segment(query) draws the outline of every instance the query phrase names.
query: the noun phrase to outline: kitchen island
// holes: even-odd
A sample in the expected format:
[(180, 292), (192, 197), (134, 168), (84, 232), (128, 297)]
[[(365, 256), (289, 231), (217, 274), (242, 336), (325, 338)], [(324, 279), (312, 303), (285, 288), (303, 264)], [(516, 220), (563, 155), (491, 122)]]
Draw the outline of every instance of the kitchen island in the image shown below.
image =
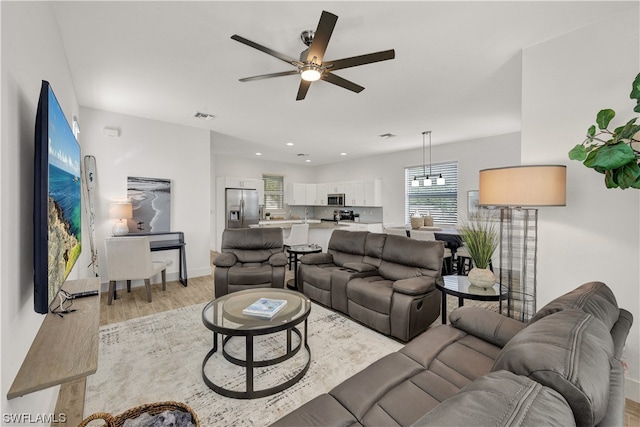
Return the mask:
[(339, 225), (335, 222), (329, 221), (323, 221), (316, 219), (312, 219), (300, 220), (275, 220), (259, 221), (259, 224), (249, 226), (252, 227), (278, 227), (283, 229), (283, 233), (285, 238), (289, 235), (292, 224), (301, 224), (305, 222), (309, 224), (309, 234), (308, 243), (312, 244), (316, 244), (322, 247), (323, 252), (326, 252), (331, 235), (334, 230), (349, 227), (346, 225)]

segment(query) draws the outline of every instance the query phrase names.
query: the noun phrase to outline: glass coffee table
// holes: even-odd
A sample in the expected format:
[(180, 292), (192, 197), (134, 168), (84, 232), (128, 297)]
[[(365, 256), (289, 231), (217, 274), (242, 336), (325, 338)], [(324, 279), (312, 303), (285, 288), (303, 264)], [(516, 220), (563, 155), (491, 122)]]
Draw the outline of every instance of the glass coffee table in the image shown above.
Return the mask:
[(444, 284), (436, 283), (436, 287), (442, 292), (442, 303), (441, 312), (442, 324), (446, 324), (447, 308), (447, 304), (446, 299), (447, 295), (458, 296), (458, 307), (463, 306), (464, 299), (483, 301), (498, 301), (500, 314), (502, 311), (502, 300), (508, 296), (504, 287), (501, 293), (500, 290), (501, 284), (495, 283), (492, 287), (486, 288), (479, 287), (470, 284), (467, 276), (453, 275), (444, 275), (443, 280)]
[[(307, 339), (307, 321), (311, 308), (311, 301), (304, 295), (298, 292), (282, 289), (260, 288), (231, 293), (209, 302), (204, 308), (202, 314), (203, 324), (213, 332), (213, 347), (204, 358), (202, 365), (202, 376), (205, 383), (213, 390), (226, 397), (246, 399), (265, 397), (286, 389), (301, 379), (309, 369), (311, 354)], [(233, 390), (216, 383), (205, 370), (209, 361), (218, 350), (218, 334), (222, 337), (221, 348), (222, 356), (230, 363), (244, 368), (246, 375), (245, 390)], [(306, 362), (299, 366), (299, 371), (293, 374), (289, 371), (283, 372), (284, 381), (279, 381), (273, 386), (257, 390), (254, 387), (254, 369), (281, 364), (295, 356), (303, 347), (307, 353)], [(287, 301), (286, 305), (271, 318), (264, 318), (242, 314), (244, 309), (262, 297)], [(279, 354), (274, 357), (257, 359), (254, 353), (254, 337), (273, 334), (271, 346), (278, 346)], [(244, 359), (231, 354), (225, 348), (233, 339), (238, 340), (244, 339)], [(304, 321), (304, 334), (296, 327)], [(299, 338), (294, 346), (293, 333)]]

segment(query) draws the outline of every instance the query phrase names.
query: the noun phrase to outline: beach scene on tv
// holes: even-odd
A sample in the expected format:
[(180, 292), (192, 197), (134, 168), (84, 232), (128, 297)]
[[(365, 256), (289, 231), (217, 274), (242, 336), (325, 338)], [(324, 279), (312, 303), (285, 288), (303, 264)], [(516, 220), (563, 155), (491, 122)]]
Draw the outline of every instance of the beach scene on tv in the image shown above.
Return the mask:
[(48, 216), (48, 281), (50, 298), (54, 298), (57, 291), (68, 275), (80, 254), (81, 250), (81, 193), (80, 170), (81, 156), (80, 147), (70, 129), (62, 110), (56, 102), (49, 102), (49, 151), (48, 155), (49, 167)]
[(129, 233), (166, 232), (170, 231), (170, 220), (171, 180), (158, 178), (136, 177), (127, 177), (127, 197), (132, 202), (133, 218), (128, 221)]

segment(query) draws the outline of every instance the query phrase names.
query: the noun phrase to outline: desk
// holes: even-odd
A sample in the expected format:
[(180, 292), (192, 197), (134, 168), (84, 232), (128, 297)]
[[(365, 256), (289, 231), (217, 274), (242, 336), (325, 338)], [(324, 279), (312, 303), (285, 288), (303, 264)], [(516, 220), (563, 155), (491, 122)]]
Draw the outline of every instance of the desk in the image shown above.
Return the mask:
[(463, 300), (466, 299), (482, 301), (498, 301), (500, 305), (500, 314), (502, 311), (502, 299), (507, 297), (505, 290), (500, 291), (501, 286), (498, 282), (492, 287), (485, 289), (480, 287), (474, 286), (470, 284), (467, 276), (447, 275), (442, 277), (444, 284), (436, 283), (436, 287), (442, 292), (442, 306), (441, 310), (442, 324), (446, 324), (446, 318), (447, 306), (446, 299), (447, 295), (458, 296), (459, 307), (463, 306)]
[[(186, 255), (186, 244), (184, 238), (184, 233), (179, 231), (173, 232), (157, 232), (135, 233), (131, 233), (123, 236), (123, 237), (146, 236), (150, 237), (150, 248), (152, 252), (170, 250), (179, 250), (179, 282), (185, 287), (187, 287), (188, 279)], [(157, 241), (153, 239), (158, 236), (162, 237), (166, 236), (170, 238)]]

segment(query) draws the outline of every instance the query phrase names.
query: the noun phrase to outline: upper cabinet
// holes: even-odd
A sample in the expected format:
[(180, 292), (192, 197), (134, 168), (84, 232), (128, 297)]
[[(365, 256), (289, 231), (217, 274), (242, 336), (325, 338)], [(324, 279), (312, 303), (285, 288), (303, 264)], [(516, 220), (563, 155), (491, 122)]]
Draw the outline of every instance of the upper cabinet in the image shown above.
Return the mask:
[(235, 188), (254, 189), (258, 190), (258, 196), (261, 204), (263, 204), (264, 198), (264, 182), (262, 179), (248, 178), (224, 177), (219, 177), (218, 180), (222, 179), (224, 182), (224, 188)]
[(345, 183), (345, 206), (360, 206), (375, 207), (382, 206), (382, 183), (380, 179), (373, 179), (371, 180), (365, 180), (349, 181)]
[(345, 206), (360, 207), (378, 207), (382, 206), (382, 182), (379, 178), (370, 180), (358, 180), (343, 182), (321, 183), (316, 184), (294, 183), (289, 184), (287, 188), (287, 204), (292, 205), (323, 206), (327, 206), (327, 194), (345, 194)]

